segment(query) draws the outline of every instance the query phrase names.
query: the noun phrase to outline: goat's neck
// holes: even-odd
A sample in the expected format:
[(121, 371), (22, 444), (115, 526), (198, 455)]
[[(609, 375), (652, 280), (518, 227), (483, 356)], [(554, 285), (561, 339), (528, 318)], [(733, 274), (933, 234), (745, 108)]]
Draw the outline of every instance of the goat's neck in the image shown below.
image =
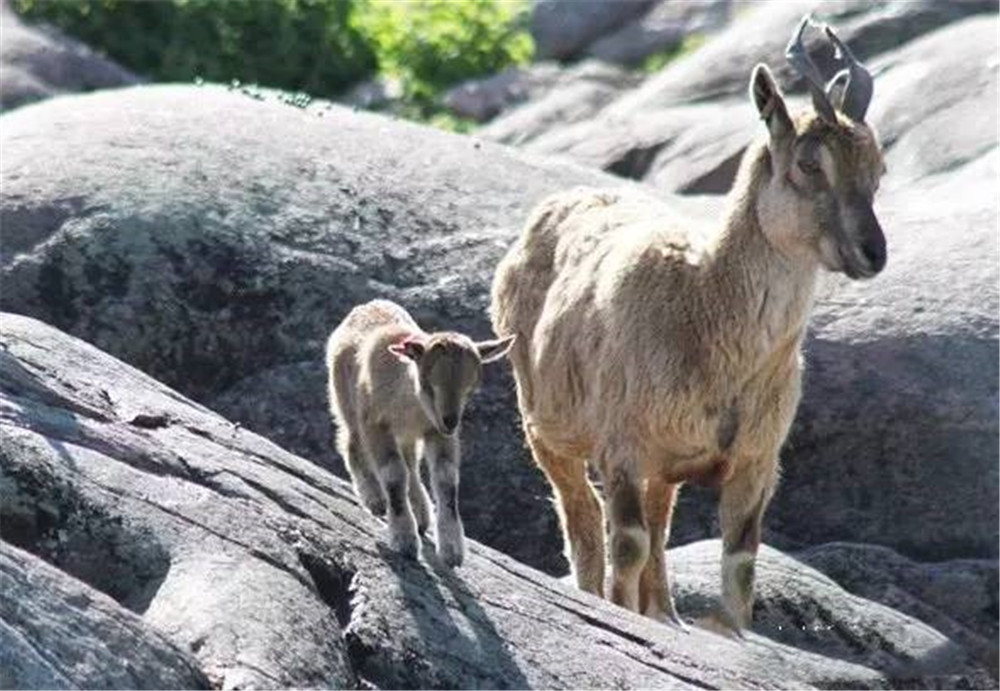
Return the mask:
[(729, 199), (729, 210), (724, 216), (722, 229), (706, 271), (709, 305), (719, 318), (711, 321), (719, 326), (713, 340), (729, 342), (725, 351), (756, 359), (798, 341), (804, 333), (812, 303), (818, 265), (811, 259), (787, 256), (772, 245), (761, 226), (758, 213), (759, 197), (770, 176), (770, 166), (765, 149), (755, 150), (751, 148), (746, 155), (754, 157), (741, 170)]

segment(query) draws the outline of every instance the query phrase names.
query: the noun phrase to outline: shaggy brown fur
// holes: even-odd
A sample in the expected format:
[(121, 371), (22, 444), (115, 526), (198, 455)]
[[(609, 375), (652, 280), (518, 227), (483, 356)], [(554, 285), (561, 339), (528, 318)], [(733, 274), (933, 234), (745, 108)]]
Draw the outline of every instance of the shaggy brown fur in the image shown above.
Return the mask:
[(717, 229), (701, 228), (641, 193), (580, 189), (550, 197), (533, 212), (522, 235), (497, 268), (492, 295), (492, 318), (496, 332), (518, 335), (511, 354), (525, 432), (533, 455), (554, 486), (573, 570), (580, 588), (603, 595), (605, 580), (605, 534), (601, 501), (586, 477), (588, 461), (602, 477), (607, 503), (612, 571), (610, 599), (660, 620), (677, 621), (663, 554), (679, 484), (692, 481), (721, 487), (720, 516), (724, 542), (723, 601), (728, 623), (738, 629), (751, 623), (754, 560), (760, 539), (761, 519), (778, 479), (778, 455), (800, 400), (800, 353), (819, 265), (857, 278), (875, 275), (885, 263), (884, 239), (870, 206), (883, 166), (879, 146), (870, 128), (842, 117), (833, 125), (810, 113), (793, 122), (767, 67), (760, 65), (751, 79), (751, 94), (770, 135), (749, 147), (729, 199), (729, 208)]

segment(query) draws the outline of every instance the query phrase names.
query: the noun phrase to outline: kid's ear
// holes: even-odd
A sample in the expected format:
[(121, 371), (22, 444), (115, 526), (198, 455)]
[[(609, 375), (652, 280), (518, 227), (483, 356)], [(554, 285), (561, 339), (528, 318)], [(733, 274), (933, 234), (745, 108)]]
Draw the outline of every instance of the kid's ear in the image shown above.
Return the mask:
[(425, 348), (424, 344), (417, 340), (412, 338), (406, 338), (406, 339), (388, 346), (388, 350), (399, 359), (403, 361), (411, 361), (418, 362), (425, 352)]
[(507, 355), (516, 338), (513, 334), (505, 337), (493, 340), (482, 341), (475, 344), (478, 353), (483, 364), (493, 363)]
[(772, 145), (781, 141), (795, 131), (782, 94), (767, 66), (759, 63), (753, 70), (750, 87), (750, 95), (758, 112), (768, 128)]

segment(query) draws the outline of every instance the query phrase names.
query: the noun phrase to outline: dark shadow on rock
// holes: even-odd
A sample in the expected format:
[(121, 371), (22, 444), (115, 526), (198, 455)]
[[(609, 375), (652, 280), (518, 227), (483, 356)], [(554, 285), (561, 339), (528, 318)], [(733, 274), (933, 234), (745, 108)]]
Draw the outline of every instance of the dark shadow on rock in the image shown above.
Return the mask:
[[(430, 666), (431, 679), (419, 679), (425, 684), (433, 680), (435, 688), (474, 688), (517, 689), (528, 688), (529, 684), (489, 617), (461, 578), (461, 568), (453, 571), (437, 558), (434, 545), (425, 538), (422, 542), (422, 563), (389, 552), (388, 548), (380, 544), (378, 549), (397, 577), (408, 608), (425, 647), (420, 664)], [(380, 680), (374, 670), (366, 670), (363, 676), (382, 686), (398, 684), (400, 679)], [(453, 601), (450, 608), (440, 586), (445, 588)], [(459, 623), (454, 618), (459, 612), (464, 621)], [(484, 669), (491, 670), (488, 676), (481, 675)]]

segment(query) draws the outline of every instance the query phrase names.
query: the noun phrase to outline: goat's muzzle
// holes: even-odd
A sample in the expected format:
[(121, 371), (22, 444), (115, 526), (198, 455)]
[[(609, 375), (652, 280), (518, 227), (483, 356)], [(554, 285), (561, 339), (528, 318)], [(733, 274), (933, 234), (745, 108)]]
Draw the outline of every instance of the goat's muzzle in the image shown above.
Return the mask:
[(863, 202), (854, 206), (854, 216), (856, 220), (856, 226), (849, 241), (852, 246), (848, 248), (842, 248), (841, 254), (844, 272), (850, 279), (865, 279), (873, 277), (883, 270), (887, 261), (887, 251), (884, 233), (870, 203)]

